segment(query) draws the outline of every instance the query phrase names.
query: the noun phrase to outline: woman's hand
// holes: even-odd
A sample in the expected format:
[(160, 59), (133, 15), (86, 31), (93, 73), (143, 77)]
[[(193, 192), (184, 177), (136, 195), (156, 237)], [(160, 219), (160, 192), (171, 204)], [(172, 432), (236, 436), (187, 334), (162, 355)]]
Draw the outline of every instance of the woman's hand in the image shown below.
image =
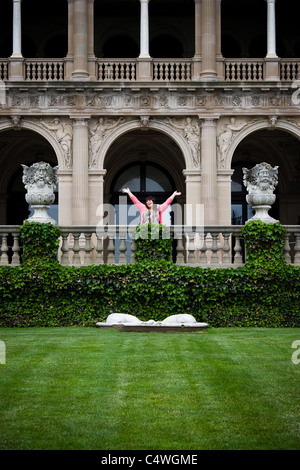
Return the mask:
[(123, 188), (122, 191), (124, 193), (126, 193), (130, 196), (132, 196), (132, 194), (129, 188)]

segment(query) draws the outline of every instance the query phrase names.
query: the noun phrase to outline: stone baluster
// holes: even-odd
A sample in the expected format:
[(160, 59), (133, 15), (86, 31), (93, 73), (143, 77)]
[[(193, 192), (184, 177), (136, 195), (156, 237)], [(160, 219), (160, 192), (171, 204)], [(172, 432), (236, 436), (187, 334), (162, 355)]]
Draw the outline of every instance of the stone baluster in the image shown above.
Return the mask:
[(12, 234), (13, 238), (13, 242), (12, 251), (13, 252), (11, 264), (13, 266), (18, 266), (20, 263), (20, 255), (19, 236), (19, 232), (13, 232)]
[(68, 238), (69, 234), (67, 233), (62, 233), (62, 237), (61, 252), (62, 252), (61, 259), (61, 264), (64, 265), (68, 265), (70, 260), (69, 259), (69, 251)]
[(191, 231), (189, 232), (188, 233), (188, 237), (189, 241), (188, 246), (188, 263), (189, 265), (194, 264), (196, 263), (195, 248), (195, 241), (194, 243), (195, 236), (195, 232)]
[(243, 264), (242, 255), (242, 249), (240, 241), (240, 236), (239, 234), (235, 234), (235, 238), (234, 255), (234, 264), (237, 265), (241, 265)]
[(230, 257), (230, 249), (229, 240), (230, 234), (228, 233), (223, 233), (224, 242), (223, 249), (223, 254), (222, 263), (225, 264), (231, 264)]
[(177, 240), (176, 249), (177, 253), (176, 260), (176, 264), (181, 265), (185, 263), (184, 251), (183, 236), (182, 232), (182, 228), (181, 226), (179, 230), (175, 228), (174, 229), (174, 239)]
[(126, 251), (126, 241), (127, 231), (123, 230), (120, 227), (119, 236), (120, 241), (119, 250), (119, 264), (127, 264)]
[(2, 239), (1, 250), (0, 265), (3, 266), (8, 265), (8, 246), (7, 241), (8, 233), (3, 233), (1, 236)]
[(290, 234), (286, 234), (285, 238), (284, 239), (284, 244), (283, 248), (284, 254), (284, 258), (285, 260), (288, 264), (291, 263), (290, 246)]
[(211, 233), (212, 241), (211, 252), (212, 250), (211, 260), (211, 264), (217, 264), (219, 263), (218, 254), (218, 233), (212, 232)]
[(203, 253), (204, 260), (202, 264), (207, 264), (207, 249), (206, 238), (207, 234), (203, 233), (203, 243), (201, 244), (200, 253), (201, 251), (200, 260), (202, 256)]
[(107, 264), (114, 264), (115, 262), (115, 233), (112, 233), (108, 232), (107, 234), (108, 242), (107, 253), (108, 251), (107, 260)]
[(136, 244), (135, 240), (132, 237), (131, 246), (131, 251), (130, 262), (131, 264), (135, 264), (136, 260), (135, 260)]
[(80, 233), (73, 233), (74, 244), (73, 245), (73, 256), (72, 265), (76, 266), (80, 266), (81, 265), (80, 254), (79, 255), (80, 249), (80, 245), (79, 243)]
[(294, 264), (298, 266), (299, 264), (300, 266), (300, 232), (296, 232), (295, 234), (295, 238), (294, 257)]
[(85, 242), (84, 253), (85, 251), (84, 263), (85, 265), (89, 265), (92, 264), (92, 258), (91, 254), (92, 250), (91, 239), (92, 234), (89, 232), (84, 232)]
[(95, 262), (96, 265), (103, 264), (104, 264), (103, 254), (104, 255), (103, 250), (104, 252), (103, 243), (103, 233), (99, 226), (98, 225), (96, 232), (97, 239), (95, 249), (96, 253)]

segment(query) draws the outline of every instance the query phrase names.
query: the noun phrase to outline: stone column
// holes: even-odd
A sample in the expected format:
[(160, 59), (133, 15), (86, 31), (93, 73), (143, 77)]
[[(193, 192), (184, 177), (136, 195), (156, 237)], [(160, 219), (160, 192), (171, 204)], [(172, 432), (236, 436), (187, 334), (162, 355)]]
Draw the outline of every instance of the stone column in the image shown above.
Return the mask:
[(276, 49), (276, 24), (275, 5), (275, 1), (277, 0), (266, 0), (267, 2), (267, 54), (266, 58), (277, 58)]
[(275, 4), (275, 0), (267, 0), (267, 47), (266, 64), (265, 79), (269, 81), (278, 81), (280, 77), (278, 57), (276, 53), (276, 27)]
[(202, 0), (194, 0), (195, 2), (195, 54), (193, 59), (194, 65), (193, 76), (193, 80), (199, 80), (201, 69), (201, 6)]
[(222, 47), (221, 42), (222, 19), (221, 16), (221, 1), (223, 0), (216, 0), (216, 69), (218, 77), (222, 80), (224, 80), (224, 62), (221, 47)]
[(89, 169), (89, 201), (90, 213), (89, 224), (95, 226), (100, 223), (102, 225), (103, 211), (104, 197), (103, 199), (104, 192), (104, 178), (106, 173), (106, 169), (99, 170)]
[(202, 63), (201, 80), (217, 80), (216, 63), (216, 0), (202, 0), (202, 6), (201, 10), (202, 14), (202, 25)]
[(22, 57), (21, 46), (21, 0), (13, 0), (13, 52), (11, 57), (15, 57), (19, 58)]
[(90, 77), (91, 80), (96, 80), (96, 60), (94, 52), (94, 0), (88, 0), (88, 70)]
[(74, 43), (73, 39), (74, 35), (73, 19), (74, 5), (74, 0), (68, 0), (68, 51), (66, 59), (66, 63), (65, 78), (67, 80), (69, 80), (73, 70), (74, 50)]
[(72, 185), (72, 169), (62, 170), (59, 169), (58, 173), (59, 181), (58, 185), (59, 191), (58, 189), (59, 207), (59, 216), (58, 225), (72, 225), (73, 222), (72, 217), (73, 210), (72, 205), (73, 194)]
[(10, 80), (23, 80), (23, 63), (24, 61), (21, 50), (21, 0), (13, 0), (13, 49), (12, 54), (10, 58)]
[(204, 205), (204, 217), (205, 225), (218, 225), (217, 194), (217, 151), (216, 128), (216, 118), (206, 118), (202, 120), (201, 145), (201, 178), (202, 198), (202, 202)]
[(187, 169), (182, 171), (185, 177), (186, 187), (186, 203), (184, 207), (184, 224), (189, 226), (194, 225), (203, 225), (203, 219), (202, 214), (203, 204), (201, 204), (201, 173), (200, 169)]
[(150, 0), (140, 0), (141, 7), (140, 14), (140, 58), (148, 58), (150, 57), (149, 52), (149, 20), (148, 5)]
[(89, 201), (88, 172), (88, 119), (86, 118), (75, 117), (73, 123), (73, 214), (72, 221), (73, 225), (89, 225), (89, 209), (88, 205)]
[(151, 72), (151, 59), (149, 53), (149, 19), (148, 6), (150, 0), (140, 0), (140, 54), (138, 59), (137, 76), (138, 81), (149, 81), (152, 79)]
[(218, 191), (218, 224), (226, 226), (231, 225), (231, 180), (234, 170), (228, 169), (219, 169), (217, 177)]
[(88, 4), (86, 0), (73, 0), (73, 36), (74, 58), (74, 69), (71, 78), (74, 80), (89, 80), (88, 65)]

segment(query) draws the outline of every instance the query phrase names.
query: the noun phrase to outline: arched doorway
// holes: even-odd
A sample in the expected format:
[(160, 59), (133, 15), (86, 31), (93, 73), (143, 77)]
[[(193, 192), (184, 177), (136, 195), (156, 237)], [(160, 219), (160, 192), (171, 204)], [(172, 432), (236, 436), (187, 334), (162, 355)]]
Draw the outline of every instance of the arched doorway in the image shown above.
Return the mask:
[(232, 161), (232, 168), (234, 172), (232, 176), (231, 195), (231, 204), (232, 224), (244, 224), (252, 215), (251, 207), (247, 205), (246, 198), (247, 192), (243, 183), (243, 167), (250, 168), (254, 167), (257, 163), (266, 162), (273, 166), (278, 166), (278, 185), (275, 192), (276, 196), (276, 201), (269, 212), (271, 216), (283, 224), (290, 225), (298, 224), (300, 217), (300, 140), (288, 132), (277, 129), (270, 130), (265, 129), (254, 132), (250, 134), (242, 140), (235, 150)]
[[(130, 187), (131, 191), (143, 202), (148, 194), (155, 196), (158, 204), (164, 202), (176, 189), (182, 193), (181, 198), (176, 199), (176, 208), (179, 212), (185, 198), (185, 184), (183, 174), (185, 167), (184, 157), (178, 145), (169, 137), (163, 133), (149, 128), (147, 131), (135, 130), (125, 133), (115, 140), (108, 150), (104, 163), (107, 173), (105, 178), (104, 193), (104, 202), (114, 206), (117, 214), (121, 204), (133, 205), (122, 192), (123, 187)], [(131, 208), (131, 218), (136, 217), (136, 213)], [(176, 213), (176, 223), (184, 223), (178, 221)], [(169, 224), (173, 222), (169, 215)], [(126, 218), (122, 218), (124, 224)], [(118, 223), (117, 218), (114, 223)]]
[[(0, 196), (1, 200), (0, 213), (0, 225), (20, 225), (29, 217), (32, 211), (25, 199), (26, 191), (22, 180), (23, 172), (22, 163), (28, 166), (40, 161), (44, 161), (53, 166), (57, 166), (57, 160), (56, 155), (51, 145), (44, 137), (33, 131), (21, 129), (16, 130), (11, 129), (0, 131), (0, 146), (1, 150), (0, 163)], [(51, 215), (58, 223), (58, 190), (57, 188), (55, 201), (51, 208)]]
[[(116, 176), (112, 184), (111, 191), (112, 196), (111, 201), (115, 208), (116, 212), (116, 223), (127, 220), (127, 224), (131, 224), (134, 222), (140, 223), (140, 217), (134, 207), (130, 206), (128, 212), (126, 209), (126, 214), (120, 214), (120, 210), (125, 207), (127, 200), (122, 191), (123, 188), (129, 187), (138, 199), (143, 203), (147, 194), (155, 197), (157, 204), (161, 204), (173, 193), (174, 183), (171, 176), (159, 165), (146, 162), (138, 162), (129, 165), (119, 171)], [(170, 206), (167, 211), (163, 213), (163, 223), (167, 225), (172, 224), (174, 219)]]

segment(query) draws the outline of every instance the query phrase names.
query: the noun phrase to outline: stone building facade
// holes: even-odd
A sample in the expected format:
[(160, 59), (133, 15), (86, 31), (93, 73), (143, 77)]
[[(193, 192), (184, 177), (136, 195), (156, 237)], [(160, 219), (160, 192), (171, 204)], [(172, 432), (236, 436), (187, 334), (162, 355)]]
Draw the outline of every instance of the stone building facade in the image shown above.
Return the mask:
[[(285, 225), (300, 224), (300, 82), (297, 77), (300, 64), (300, 36), (296, 15), (291, 14), (296, 2), (289, 0), (132, 0), (54, 0), (47, 2), (32, 0), (1, 0), (0, 35), (0, 225), (21, 223), (28, 215), (22, 182), (22, 164), (28, 165), (42, 160), (58, 167), (59, 180), (56, 204), (53, 209), (59, 225), (97, 225), (110, 205), (118, 209), (126, 203), (121, 189), (127, 185), (140, 199), (151, 193), (161, 202), (176, 189), (182, 194), (175, 202), (182, 218), (175, 223), (197, 223), (200, 211), (206, 225), (243, 224), (249, 216), (241, 170), (264, 161), (279, 167), (279, 180), (273, 214)], [(125, 222), (112, 218), (117, 223)]]

